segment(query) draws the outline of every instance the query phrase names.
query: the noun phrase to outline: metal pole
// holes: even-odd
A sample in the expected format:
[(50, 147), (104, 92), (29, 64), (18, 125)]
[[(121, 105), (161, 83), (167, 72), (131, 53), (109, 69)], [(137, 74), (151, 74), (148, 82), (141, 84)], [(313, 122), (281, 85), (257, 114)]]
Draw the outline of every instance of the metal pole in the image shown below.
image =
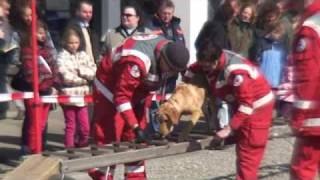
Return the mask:
[(32, 18), (31, 32), (32, 38), (32, 49), (33, 71), (33, 90), (34, 94), (33, 103), (33, 110), (32, 115), (33, 113), (33, 119), (30, 119), (31, 123), (31, 130), (33, 130), (33, 133), (31, 133), (30, 142), (30, 148), (32, 153), (40, 153), (42, 149), (42, 137), (41, 122), (40, 118), (41, 114), (41, 103), (39, 95), (39, 79), (38, 74), (39, 76), (38, 65), (38, 47), (36, 34), (37, 30), (37, 23), (36, 4), (37, 4), (36, 0), (31, 0)]

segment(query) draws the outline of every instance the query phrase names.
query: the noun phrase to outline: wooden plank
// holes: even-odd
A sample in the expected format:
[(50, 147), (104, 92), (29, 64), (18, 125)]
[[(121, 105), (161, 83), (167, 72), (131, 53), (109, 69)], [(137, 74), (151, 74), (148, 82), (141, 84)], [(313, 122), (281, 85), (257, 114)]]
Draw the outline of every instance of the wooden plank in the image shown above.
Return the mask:
[(215, 137), (209, 137), (209, 138), (191, 141), (192, 142), (173, 143), (169, 143), (163, 146), (154, 146), (147, 148), (140, 149), (134, 150), (130, 150), (123, 152), (112, 153), (112, 154), (99, 155), (88, 158), (75, 159), (62, 162), (62, 172), (70, 172), (88, 169), (96, 167), (103, 167), (111, 165), (120, 164), (131, 162), (156, 158), (184, 153), (203, 149), (211, 145), (211, 144)]
[(28, 156), (26, 160), (25, 160), (16, 168), (12, 171), (8, 173), (4, 176), (3, 180), (47, 180), (52, 176), (60, 173), (61, 160), (57, 158), (50, 157), (46, 157), (41, 155), (31, 155), (33, 156)]

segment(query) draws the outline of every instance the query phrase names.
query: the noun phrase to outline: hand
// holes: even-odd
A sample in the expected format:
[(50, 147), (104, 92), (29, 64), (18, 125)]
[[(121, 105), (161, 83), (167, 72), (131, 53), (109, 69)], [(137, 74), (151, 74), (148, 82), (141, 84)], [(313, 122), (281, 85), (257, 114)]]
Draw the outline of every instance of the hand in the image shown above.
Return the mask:
[(228, 137), (231, 133), (232, 131), (230, 127), (231, 126), (225, 126), (225, 127), (216, 133), (216, 134), (219, 138), (224, 139)]
[(145, 133), (144, 132), (140, 127), (136, 127), (134, 130), (134, 132), (136, 136), (136, 142), (139, 143), (145, 143), (147, 142), (147, 138)]

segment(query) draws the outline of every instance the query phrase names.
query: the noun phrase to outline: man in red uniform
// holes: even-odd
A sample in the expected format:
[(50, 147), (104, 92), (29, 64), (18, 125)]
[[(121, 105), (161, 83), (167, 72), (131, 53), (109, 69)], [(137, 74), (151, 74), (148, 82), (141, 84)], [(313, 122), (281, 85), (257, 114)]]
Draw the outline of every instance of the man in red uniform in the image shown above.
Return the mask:
[(304, 7), (303, 18), (300, 26), (295, 36), (292, 52), (293, 63), (294, 67), (294, 90), (295, 98), (291, 124), (296, 137), (295, 149), (293, 155), (291, 166), (291, 179), (298, 180), (308, 180), (315, 179), (315, 177), (320, 168), (320, 103), (320, 93), (319, 89), (320, 81), (320, 67), (319, 63), (320, 59), (320, 0), (306, 0), (304, 1), (293, 1), (293, 3), (300, 3), (297, 7)]
[[(182, 44), (171, 42), (160, 36), (154, 35), (138, 35), (127, 39), (122, 45), (118, 47), (112, 55), (103, 59), (97, 71), (94, 89), (94, 106), (93, 135), (96, 143), (99, 145), (107, 144), (112, 142), (129, 141), (137, 140), (139, 142), (145, 142), (145, 137), (144, 130), (147, 124), (146, 115), (147, 104), (151, 102), (147, 97), (150, 95), (150, 91), (158, 90), (167, 79), (186, 69), (189, 58), (188, 50)], [(144, 162), (136, 162), (125, 164), (125, 178), (139, 180), (146, 179)], [(113, 175), (114, 167), (110, 167), (107, 175), (100, 176), (98, 177), (96, 172), (90, 174), (97, 179), (112, 179)]]
[(227, 50), (223, 50), (213, 42), (207, 41), (201, 44), (198, 49), (197, 56), (198, 61), (190, 67), (185, 76), (190, 78), (195, 73), (205, 73), (209, 81), (213, 95), (218, 97), (230, 103), (233, 109), (233, 115), (229, 124), (215, 134), (223, 139), (234, 133), (237, 139), (236, 145), (237, 159), (237, 180), (256, 180), (260, 162), (263, 157), (264, 151), (267, 143), (268, 135), (268, 131), (271, 124), (274, 99), (272, 92), (267, 82), (259, 70), (246, 59), (240, 55)]

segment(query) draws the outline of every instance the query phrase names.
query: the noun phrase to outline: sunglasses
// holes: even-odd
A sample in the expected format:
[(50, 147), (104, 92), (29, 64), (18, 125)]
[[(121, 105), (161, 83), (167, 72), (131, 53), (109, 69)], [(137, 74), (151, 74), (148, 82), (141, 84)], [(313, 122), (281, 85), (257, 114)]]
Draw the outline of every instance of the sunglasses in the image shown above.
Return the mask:
[(122, 16), (128, 17), (137, 16), (135, 15), (126, 13), (122, 13)]

